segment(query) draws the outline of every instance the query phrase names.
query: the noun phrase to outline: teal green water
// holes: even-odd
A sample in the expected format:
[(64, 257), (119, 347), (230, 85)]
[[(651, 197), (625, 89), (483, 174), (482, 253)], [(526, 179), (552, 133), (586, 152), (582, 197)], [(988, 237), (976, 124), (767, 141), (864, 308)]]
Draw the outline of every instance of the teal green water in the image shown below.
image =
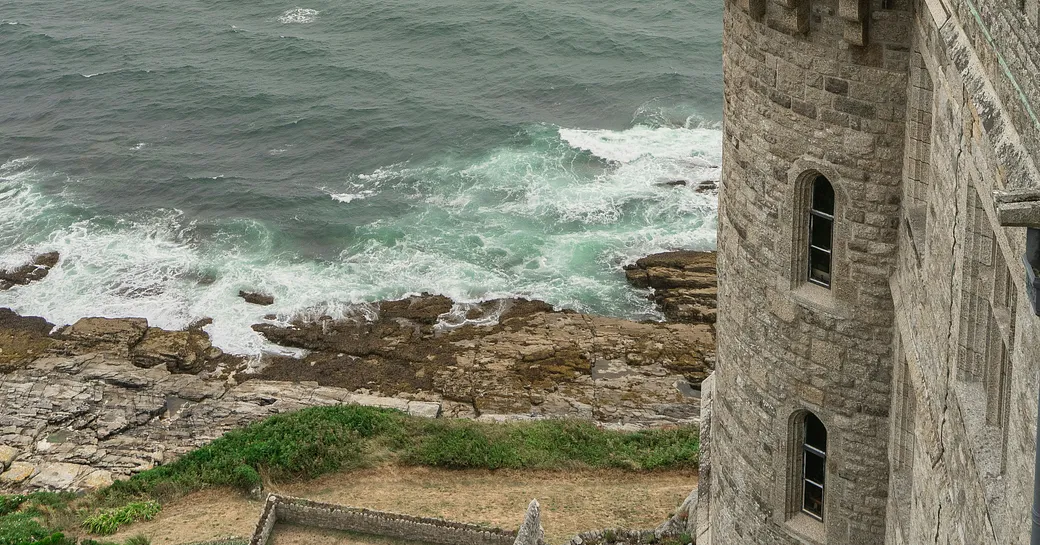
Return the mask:
[[(0, 12), (0, 266), (23, 261), (36, 252), (58, 250), (64, 259), (46, 281), (0, 293), (0, 305), (65, 324), (86, 315), (145, 316), (161, 327), (181, 327), (202, 316), (215, 318), (209, 330), (218, 346), (239, 353), (257, 353), (265, 346), (247, 327), (266, 315), (343, 314), (363, 302), (429, 291), (467, 302), (510, 295), (539, 298), (561, 307), (633, 319), (657, 316), (644, 294), (627, 287), (620, 266), (646, 254), (667, 249), (714, 247), (714, 196), (658, 185), (660, 181), (716, 179), (721, 156), (721, 0), (591, 3), (573, 0), (395, 0), (304, 3), (172, 0), (144, 3), (109, 0), (19, 0)], [(235, 296), (240, 288), (275, 294), (275, 307), (249, 306)]]

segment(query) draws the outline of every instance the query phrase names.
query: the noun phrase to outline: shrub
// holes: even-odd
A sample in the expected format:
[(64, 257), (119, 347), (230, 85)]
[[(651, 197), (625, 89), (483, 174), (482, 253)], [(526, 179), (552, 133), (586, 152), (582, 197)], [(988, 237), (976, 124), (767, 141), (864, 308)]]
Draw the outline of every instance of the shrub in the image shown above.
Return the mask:
[(256, 486), (261, 484), (261, 477), (257, 470), (250, 466), (244, 464), (236, 467), (232, 476), (232, 484), (242, 490), (250, 493)]

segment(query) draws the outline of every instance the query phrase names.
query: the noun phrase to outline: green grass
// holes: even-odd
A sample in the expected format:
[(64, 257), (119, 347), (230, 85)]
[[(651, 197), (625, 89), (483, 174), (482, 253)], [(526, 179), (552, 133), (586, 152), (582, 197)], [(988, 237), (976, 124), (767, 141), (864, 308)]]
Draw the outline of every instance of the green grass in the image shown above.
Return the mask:
[(565, 420), (550, 420), (522, 423), (481, 423), (465, 420), (415, 418), (398, 411), (350, 405), (312, 408), (275, 416), (245, 429), (234, 431), (170, 464), (161, 466), (116, 483), (100, 494), (107, 504), (121, 505), (130, 500), (142, 498), (164, 499), (209, 486), (233, 486), (248, 492), (260, 483), (262, 475), (273, 482), (311, 478), (331, 472), (367, 467), (383, 463), (463, 469), (535, 468), (539, 469), (614, 468), (641, 470), (696, 468), (699, 446), (696, 429), (689, 427), (628, 433), (601, 430), (591, 423)]
[(100, 535), (110, 535), (116, 533), (120, 527), (142, 520), (151, 520), (160, 512), (161, 508), (157, 501), (143, 501), (141, 502), (132, 502), (120, 507), (101, 510), (86, 518), (83, 523), (83, 527), (93, 534)]
[[(312, 408), (276, 416), (225, 436), (172, 462), (137, 475), (75, 502), (79, 523), (93, 533), (104, 535), (114, 533), (119, 526), (155, 516), (159, 503), (205, 487), (229, 486), (250, 492), (264, 481), (279, 482), (313, 478), (323, 474), (390, 463), (456, 469), (548, 469), (615, 468), (640, 471), (696, 468), (699, 444), (696, 427), (686, 427), (630, 433), (606, 431), (584, 421), (550, 420), (521, 423), (482, 423), (466, 420), (416, 418), (398, 411), (350, 405)], [(15, 540), (0, 537), (0, 545), (23, 545), (52, 535), (40, 520), (59, 520), (41, 513), (69, 512), (71, 496), (56, 494), (38, 494), (29, 496), (0, 496), (0, 536), (21, 536)]]

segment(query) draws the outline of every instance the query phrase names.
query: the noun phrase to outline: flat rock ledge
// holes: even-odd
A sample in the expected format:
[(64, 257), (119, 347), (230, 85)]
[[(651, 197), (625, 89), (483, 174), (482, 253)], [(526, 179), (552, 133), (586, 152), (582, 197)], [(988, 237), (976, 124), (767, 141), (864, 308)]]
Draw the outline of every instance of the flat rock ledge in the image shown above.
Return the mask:
[(315, 406), (353, 403), (397, 409), (423, 417), (460, 417), (494, 421), (563, 417), (588, 419), (610, 428), (630, 430), (697, 422), (699, 411), (698, 385), (714, 366), (714, 333), (708, 323), (640, 323), (555, 310), (539, 301), (499, 300), (476, 305), (459, 305), (444, 297), (427, 295), (377, 304), (351, 319), (256, 325), (256, 329), (275, 343), (309, 350), (306, 358), (267, 357), (257, 369), (216, 349), (200, 325), (182, 332), (150, 327), (146, 320), (89, 318), (57, 330), (41, 318), (24, 317), (0, 308), (0, 491), (93, 489), (166, 462), (234, 430), (279, 413)]

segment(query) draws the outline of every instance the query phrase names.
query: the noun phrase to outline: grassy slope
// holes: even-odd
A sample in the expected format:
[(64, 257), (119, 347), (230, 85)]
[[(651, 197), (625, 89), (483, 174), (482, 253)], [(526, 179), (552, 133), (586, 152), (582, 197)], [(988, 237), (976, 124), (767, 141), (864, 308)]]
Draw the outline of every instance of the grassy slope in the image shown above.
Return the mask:
[[(155, 500), (161, 502), (207, 486), (232, 486), (247, 491), (259, 486), (264, 479), (275, 482), (311, 478), (327, 473), (389, 463), (450, 468), (514, 469), (619, 468), (631, 470), (678, 469), (696, 467), (698, 449), (697, 430), (689, 427), (629, 433), (604, 431), (587, 422), (552, 420), (523, 423), (490, 424), (465, 420), (429, 419), (413, 417), (397, 411), (350, 405), (312, 408), (272, 417), (252, 426), (231, 433), (167, 465), (147, 471), (72, 503), (65, 495), (44, 509), (28, 506), (0, 513), (0, 528), (16, 519), (23, 525), (35, 525), (40, 529), (28, 535), (37, 538), (55, 530), (44, 525), (67, 529), (70, 520), (81, 521), (101, 508), (126, 509), (128, 502)], [(0, 545), (18, 545), (35, 542), (28, 536), (22, 541), (0, 539)]]

